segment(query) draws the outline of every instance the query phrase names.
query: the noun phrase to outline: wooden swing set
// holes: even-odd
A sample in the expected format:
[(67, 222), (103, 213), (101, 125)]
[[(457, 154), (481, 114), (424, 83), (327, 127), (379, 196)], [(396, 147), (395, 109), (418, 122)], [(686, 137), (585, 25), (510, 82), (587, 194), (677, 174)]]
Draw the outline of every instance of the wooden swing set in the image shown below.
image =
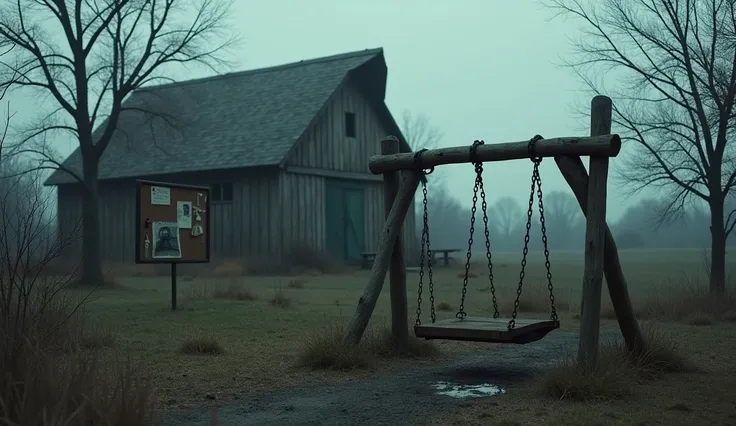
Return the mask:
[[(472, 145), (419, 151), (415, 153), (399, 153), (399, 140), (391, 135), (381, 142), (381, 154), (368, 160), (371, 173), (384, 175), (386, 219), (368, 282), (344, 338), (355, 345), (361, 340), (373, 312), (387, 274), (389, 273), (393, 338), (400, 344), (408, 342), (408, 314), (405, 265), (401, 229), (417, 188), (421, 183), (423, 196), (423, 218), (417, 316), (414, 328), (415, 335), (419, 338), (484, 342), (525, 344), (539, 340), (560, 326), (556, 310), (547, 242), (541, 182), (538, 168), (544, 157), (552, 157), (575, 195), (586, 218), (585, 259), (578, 356), (580, 366), (595, 366), (598, 356), (602, 281), (605, 274), (610, 296), (626, 346), (631, 351), (645, 351), (645, 343), (633, 310), (613, 237), (605, 221), (608, 166), (609, 158), (617, 156), (621, 148), (621, 137), (611, 133), (612, 103), (609, 97), (595, 96), (591, 103), (591, 137), (571, 137), (544, 139), (538, 135), (528, 141), (485, 145), (482, 141), (475, 141)], [(427, 205), (427, 175), (441, 164), (473, 163), (476, 173), (469, 241), (459, 310), (453, 319), (437, 321), (434, 309), (433, 283)], [(511, 318), (500, 318), (495, 291), (483, 176), (483, 163), (526, 158), (532, 160), (533, 168), (520, 275)], [(535, 194), (538, 202), (550, 305), (550, 319), (541, 321), (516, 318), (522, 292)], [(478, 199), (480, 194), (483, 219), (489, 284), (494, 313), (492, 317), (468, 317), (464, 308)], [(426, 259), (432, 323), (421, 323), (421, 311)], [(580, 156), (590, 156), (589, 176)]]

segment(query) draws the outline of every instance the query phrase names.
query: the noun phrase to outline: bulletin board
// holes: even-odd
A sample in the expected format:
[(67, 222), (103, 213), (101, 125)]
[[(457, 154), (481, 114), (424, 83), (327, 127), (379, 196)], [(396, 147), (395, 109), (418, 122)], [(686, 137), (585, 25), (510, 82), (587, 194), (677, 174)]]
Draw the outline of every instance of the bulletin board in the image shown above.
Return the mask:
[(210, 259), (210, 193), (208, 187), (192, 186), (168, 183), (139, 180), (136, 183), (136, 230), (135, 255), (136, 263), (208, 263)]

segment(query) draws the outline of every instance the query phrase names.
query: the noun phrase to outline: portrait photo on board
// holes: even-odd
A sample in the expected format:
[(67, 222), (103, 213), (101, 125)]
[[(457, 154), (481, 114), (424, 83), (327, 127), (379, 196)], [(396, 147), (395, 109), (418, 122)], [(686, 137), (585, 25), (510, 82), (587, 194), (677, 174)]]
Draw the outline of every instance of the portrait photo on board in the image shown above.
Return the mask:
[(182, 258), (181, 247), (179, 236), (179, 228), (177, 222), (153, 222), (152, 227), (154, 244), (153, 245), (153, 258), (159, 259), (166, 258)]
[(187, 201), (177, 201), (177, 221), (179, 228), (184, 229), (190, 229), (192, 226), (192, 203)]

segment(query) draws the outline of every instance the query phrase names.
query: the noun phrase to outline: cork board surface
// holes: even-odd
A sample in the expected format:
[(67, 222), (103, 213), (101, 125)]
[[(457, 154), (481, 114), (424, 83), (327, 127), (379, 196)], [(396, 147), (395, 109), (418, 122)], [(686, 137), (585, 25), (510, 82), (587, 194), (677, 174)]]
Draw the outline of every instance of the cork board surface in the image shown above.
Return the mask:
[(192, 186), (169, 183), (145, 181), (139, 180), (137, 184), (136, 199), (136, 263), (208, 263), (210, 255), (210, 226), (209, 205), (210, 195), (208, 187)]

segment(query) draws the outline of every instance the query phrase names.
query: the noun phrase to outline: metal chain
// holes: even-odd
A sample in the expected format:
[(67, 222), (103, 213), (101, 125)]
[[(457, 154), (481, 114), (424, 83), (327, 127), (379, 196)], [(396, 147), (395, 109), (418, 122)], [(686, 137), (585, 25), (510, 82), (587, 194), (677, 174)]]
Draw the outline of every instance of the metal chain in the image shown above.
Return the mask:
[(430, 316), (432, 324), (436, 322), (435, 304), (433, 279), (432, 260), (433, 260), (430, 242), (428, 220), (427, 194), (426, 185), (426, 181), (423, 185), (424, 222), (426, 223), (426, 242), (427, 254), (428, 276), (428, 285), (430, 296)]
[(520, 299), (522, 292), (525, 275), (525, 268), (527, 263), (528, 245), (530, 238), (531, 221), (533, 213), (535, 191), (535, 187), (538, 181), (540, 181), (539, 174), (539, 166), (542, 161), (542, 157), (535, 156), (535, 143), (543, 138), (539, 135), (535, 135), (528, 143), (528, 149), (530, 158), (534, 165), (531, 181), (531, 187), (528, 205), (527, 214), (526, 230), (525, 234), (522, 260), (517, 293), (511, 318), (508, 325), (509, 330), (513, 329), (516, 324), (515, 320), (517, 316)]
[(542, 237), (542, 241), (544, 249), (545, 263), (549, 294), (549, 298), (551, 305), (551, 321), (558, 321), (558, 316), (556, 311), (552, 280), (552, 276), (550, 268), (551, 264), (549, 257), (548, 241), (546, 233), (546, 226), (544, 214), (543, 196), (541, 179), (537, 167), (535, 167), (537, 186), (537, 195), (540, 218)]
[(478, 163), (479, 165), (480, 186), (481, 204), (481, 208), (483, 215), (484, 229), (486, 253), (488, 264), (489, 281), (490, 289), (494, 311), (493, 318), (498, 318), (500, 315), (498, 310), (498, 306), (493, 279), (494, 278), (493, 274), (492, 255), (490, 244), (490, 235), (488, 223), (487, 204), (486, 196), (482, 179), (483, 168), (482, 163)]
[(469, 272), (471, 261), (474, 229), (475, 219), (477, 208), (478, 193), (479, 189), (482, 184), (482, 163), (475, 159), (477, 147), (484, 144), (484, 141), (476, 140), (470, 148), (470, 160), (474, 163), (476, 176), (473, 191), (470, 225), (468, 244), (468, 249), (466, 255), (466, 259), (461, 300), (458, 311), (456, 314), (456, 318), (463, 319), (468, 315), (464, 310), (464, 303), (467, 291), (467, 287), (469, 278)]
[(528, 247), (530, 236), (531, 222), (533, 211), (536, 180), (535, 175), (537, 172), (538, 163), (536, 161), (532, 178), (530, 195), (528, 204), (526, 228), (523, 251), (522, 250), (521, 270), (519, 276), (519, 281), (511, 319), (509, 322), (508, 327), (509, 331), (515, 327), (515, 321), (520, 301), (520, 297), (522, 293), (523, 283), (525, 276), (525, 268), (527, 263)]
[(423, 216), (423, 225), (421, 239), (420, 264), (418, 291), (418, 297), (416, 314), (417, 314), (415, 325), (417, 326), (421, 325), (421, 313), (422, 297), (424, 273), (425, 253), (425, 248), (427, 243), (428, 225), (427, 194), (426, 181), (422, 181), (423, 193), (423, 207), (424, 211)]
[[(421, 312), (423, 285), (425, 257), (425, 252), (427, 256), (428, 274), (428, 283), (430, 295), (431, 311), (431, 318), (433, 323), (436, 321), (433, 290), (433, 279), (430, 242), (429, 233), (427, 180), (426, 178), (422, 180), (422, 189), (423, 197), (422, 201), (423, 207), (423, 225), (421, 241), (420, 265), (418, 291), (416, 326), (421, 325)], [(414, 157), (416, 170), (424, 174), (425, 177), (433, 172), (435, 168), (425, 169), (422, 167), (420, 155), (427, 149), (423, 149), (416, 152)]]

